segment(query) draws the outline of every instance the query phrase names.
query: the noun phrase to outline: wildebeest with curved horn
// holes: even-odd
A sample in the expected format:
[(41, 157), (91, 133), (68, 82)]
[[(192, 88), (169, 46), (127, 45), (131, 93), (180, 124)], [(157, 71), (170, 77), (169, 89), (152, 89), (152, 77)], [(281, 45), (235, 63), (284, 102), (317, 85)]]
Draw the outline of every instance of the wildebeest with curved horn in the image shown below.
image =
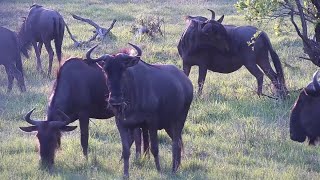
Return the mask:
[[(60, 146), (61, 131), (70, 131), (76, 128), (73, 126), (62, 126), (58, 129), (55, 125), (53, 128), (50, 124), (62, 123), (66, 125), (78, 119), (79, 119), (81, 138), (81, 144), (84, 156), (87, 156), (88, 147), (89, 125), (89, 118), (103, 119), (107, 119), (114, 116), (113, 112), (108, 107), (108, 103), (105, 99), (109, 93), (106, 83), (106, 77), (104, 72), (100, 65), (78, 58), (71, 58), (64, 63), (59, 70), (50, 100), (47, 115), (47, 121), (34, 121), (30, 120), (31, 112), (27, 114), (26, 121), (32, 125), (28, 127), (20, 127), (22, 131), (29, 132), (36, 131), (38, 132), (37, 136), (39, 141), (40, 147), (41, 162), (45, 162), (50, 167), (53, 165), (54, 153), (56, 149)], [(140, 129), (135, 129), (134, 138), (136, 145), (136, 154), (138, 157), (141, 153), (141, 134)], [(148, 133), (143, 129), (144, 152), (146, 152), (149, 144), (148, 137)], [(91, 51), (88, 51), (87, 56), (90, 56)], [(133, 136), (132, 130), (129, 135)], [(67, 119), (68, 123), (64, 123)]]
[(6, 28), (2, 27), (0, 27), (0, 64), (4, 65), (8, 78), (8, 83), (7, 92), (10, 92), (12, 90), (13, 82), (14, 78), (16, 78), (19, 87), (21, 92), (27, 91), (26, 90), (24, 79), (23, 67), (20, 53), (22, 52), (24, 56), (28, 58), (28, 47), (27, 46), (21, 47), (16, 33)]
[(176, 173), (181, 161), (182, 135), (182, 131), (193, 97), (193, 87), (191, 82), (185, 74), (175, 66), (171, 65), (151, 65), (141, 60), (142, 50), (137, 46), (130, 44), (136, 49), (137, 55), (133, 56), (122, 53), (114, 55), (104, 55), (99, 58), (91, 61), (105, 61), (104, 69), (108, 77), (107, 84), (109, 91), (108, 101), (115, 112), (117, 128), (120, 133), (122, 144), (122, 156), (124, 159), (124, 176), (129, 177), (129, 164), (130, 148), (128, 144), (128, 129), (139, 127), (146, 127), (149, 131), (151, 146), (151, 151), (154, 157), (157, 170), (160, 171), (160, 166), (158, 152), (158, 141), (157, 130), (164, 129), (172, 140), (172, 171)]
[(53, 59), (54, 53), (51, 44), (51, 40), (54, 40), (56, 52), (57, 57), (60, 65), (61, 59), (61, 53), (62, 55), (61, 49), (64, 35), (64, 31), (65, 25), (70, 35), (69, 30), (61, 15), (57, 11), (45, 8), (39, 5), (35, 4), (30, 7), (30, 10), (27, 17), (24, 21), (22, 25), (18, 34), (21, 42), (23, 46), (27, 46), (32, 44), (35, 50), (37, 65), (37, 71), (43, 71), (40, 58), (42, 46), (44, 44), (49, 56), (48, 76), (50, 76), (52, 68)]
[(316, 141), (320, 136), (320, 113), (319, 109), (320, 105), (320, 85), (318, 81), (319, 71), (317, 71), (313, 76), (313, 81), (305, 88), (301, 91), (291, 111), (290, 120), (290, 136), (291, 140), (299, 142), (304, 142), (308, 137), (309, 141), (309, 145), (315, 145)]
[[(188, 26), (182, 35), (178, 45), (178, 50), (183, 62), (183, 69), (186, 74), (189, 75), (191, 67), (195, 65), (199, 66), (198, 88), (198, 92), (201, 93), (205, 79), (208, 70), (221, 73), (230, 73), (239, 69), (240, 67), (245, 66), (249, 71), (257, 80), (258, 86), (257, 91), (258, 95), (262, 94), (263, 77), (265, 73), (275, 86), (282, 97), (286, 95), (287, 91), (284, 78), (282, 66), (278, 56), (274, 50), (266, 33), (252, 26), (245, 26), (223, 25), (221, 24), (223, 20), (224, 16), (217, 20), (215, 20), (215, 14), (211, 9), (212, 17), (210, 20), (200, 16), (194, 17), (187, 17), (190, 22)], [(248, 45), (257, 32), (260, 32), (252, 46)], [(272, 68), (269, 61), (268, 53), (270, 53), (276, 72)]]

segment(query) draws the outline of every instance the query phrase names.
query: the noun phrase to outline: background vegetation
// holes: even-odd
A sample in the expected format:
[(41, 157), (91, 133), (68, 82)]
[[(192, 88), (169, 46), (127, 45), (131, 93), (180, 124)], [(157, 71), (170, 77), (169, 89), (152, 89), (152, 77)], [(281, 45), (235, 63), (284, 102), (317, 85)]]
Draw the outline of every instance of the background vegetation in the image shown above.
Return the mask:
[[(310, 61), (302, 61), (297, 57), (302, 55), (302, 42), (291, 27), (286, 28), (280, 36), (276, 36), (273, 29), (274, 25), (271, 21), (265, 24), (252, 24), (267, 32), (275, 49), (278, 53), (283, 64), (287, 85), (290, 91), (290, 97), (284, 101), (277, 101), (263, 97), (259, 98), (256, 94), (256, 79), (244, 68), (230, 74), (208, 73), (203, 95), (194, 99), (183, 133), (183, 139), (185, 144), (181, 167), (176, 175), (171, 175), (171, 140), (163, 131), (159, 131), (162, 173), (157, 173), (152, 157), (134, 161), (134, 149), (132, 149), (130, 172), (131, 179), (320, 179), (320, 151), (315, 147), (310, 147), (305, 143), (301, 144), (291, 141), (289, 137), (289, 116), (290, 110), (299, 92), (295, 90), (304, 87), (311, 79), (313, 72), (317, 69)], [(15, 85), (13, 92), (6, 94), (7, 79), (4, 68), (0, 66), (0, 179), (122, 179), (123, 162), (119, 162), (121, 154), (121, 143), (113, 118), (106, 120), (93, 120), (90, 124), (89, 153), (89, 159), (87, 162), (81, 152), (79, 128), (62, 136), (62, 150), (57, 152), (54, 173), (38, 170), (37, 140), (34, 134), (25, 134), (17, 128), (28, 124), (22, 118), (32, 108), (37, 108), (34, 117), (41, 119), (45, 119), (47, 105), (55, 75), (49, 79), (38, 73), (35, 67), (35, 57), (33, 49), (31, 59), (24, 59), (24, 65), (27, 89), (26, 93), (21, 94)], [(188, 15), (200, 15), (210, 17), (207, 8), (215, 10), (218, 16), (225, 14), (224, 24), (244, 25), (249, 24), (241, 14), (236, 13), (235, 0), (185, 0), (161, 0), (157, 1), (145, 0), (133, 0), (129, 1), (121, 0), (35, 0), (34, 2), (59, 11), (63, 15), (73, 34), (77, 35), (77, 39), (87, 40), (92, 34), (92, 27), (76, 20), (71, 17), (70, 13), (90, 18), (104, 27), (108, 27), (114, 18), (118, 20), (112, 32), (117, 39), (107, 41), (100, 45), (96, 54), (112, 53), (123, 47), (129, 47), (126, 43), (131, 42), (142, 47), (143, 51), (142, 59), (150, 63), (174, 64), (181, 68), (182, 62), (178, 55), (176, 46), (186, 26), (183, 16)], [(158, 38), (151, 40), (147, 38), (140, 40), (132, 36), (129, 29), (136, 17), (146, 14), (151, 15), (158, 15), (164, 18), (166, 38)], [(26, 16), (31, 4), (29, 0), (2, 0), (0, 4), (0, 25), (13, 30), (18, 30), (22, 22), (21, 16)], [(83, 57), (87, 48), (74, 49), (72, 40), (66, 34), (63, 47), (63, 53), (64, 59), (74, 56)], [(190, 77), (196, 88), (197, 74), (197, 67), (193, 67)], [(48, 59), (46, 51), (42, 51), (43, 66), (47, 71)], [(269, 82), (266, 77), (264, 91), (270, 94)], [(57, 61), (54, 59), (54, 69), (57, 70)]]

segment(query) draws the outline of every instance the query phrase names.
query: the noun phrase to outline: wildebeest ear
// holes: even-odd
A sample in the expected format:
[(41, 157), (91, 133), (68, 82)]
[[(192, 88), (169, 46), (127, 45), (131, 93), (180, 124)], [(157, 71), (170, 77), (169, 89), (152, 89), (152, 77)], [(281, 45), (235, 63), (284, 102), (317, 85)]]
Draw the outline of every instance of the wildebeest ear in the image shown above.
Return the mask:
[(22, 131), (26, 132), (30, 132), (37, 131), (37, 127), (35, 126), (30, 126), (26, 127), (19, 127)]
[(224, 15), (222, 15), (217, 21), (217, 22), (222, 23), (223, 19), (224, 19)]
[(139, 58), (135, 57), (131, 58), (129, 58), (123, 61), (126, 68), (131, 67), (137, 64), (140, 60)]
[(62, 131), (67, 132), (75, 130), (77, 127), (78, 126), (64, 126), (59, 129)]

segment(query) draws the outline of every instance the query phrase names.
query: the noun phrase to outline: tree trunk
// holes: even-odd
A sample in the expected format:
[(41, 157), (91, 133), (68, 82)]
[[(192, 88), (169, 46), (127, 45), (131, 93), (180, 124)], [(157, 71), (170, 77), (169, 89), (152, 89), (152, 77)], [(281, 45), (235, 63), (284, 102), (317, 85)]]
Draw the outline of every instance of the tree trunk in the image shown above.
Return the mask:
[[(315, 28), (315, 34), (316, 42), (319, 43), (320, 43), (320, 24), (319, 20), (318, 21)], [(316, 7), (317, 11), (316, 16), (318, 19), (320, 19), (320, 1), (318, 0), (311, 0), (312, 4)]]

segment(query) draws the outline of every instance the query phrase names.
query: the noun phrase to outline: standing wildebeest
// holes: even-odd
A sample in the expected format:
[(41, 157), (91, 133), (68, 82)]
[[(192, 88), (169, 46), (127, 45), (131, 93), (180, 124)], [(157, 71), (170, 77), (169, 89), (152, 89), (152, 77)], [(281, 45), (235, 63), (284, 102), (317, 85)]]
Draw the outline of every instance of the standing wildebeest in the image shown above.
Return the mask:
[[(158, 143), (157, 130), (164, 129), (172, 140), (172, 171), (175, 172), (178, 168), (181, 162), (182, 132), (189, 108), (193, 98), (193, 87), (191, 82), (185, 74), (176, 67), (172, 65), (151, 65), (144, 62), (140, 59), (142, 52), (140, 48), (131, 44), (138, 52), (136, 56), (132, 56), (122, 53), (114, 55), (105, 55), (93, 61), (105, 61), (104, 69), (108, 77), (107, 81), (107, 85), (110, 92), (109, 94), (108, 101), (113, 107), (116, 117), (116, 122), (121, 138), (123, 151), (122, 156), (124, 159), (124, 176), (128, 177), (130, 149), (128, 142), (128, 129), (139, 127), (147, 128), (149, 132), (151, 145), (151, 151), (154, 157), (157, 170), (160, 171), (160, 166), (158, 152)], [(86, 59), (91, 59), (90, 56)]]
[(315, 145), (316, 141), (320, 135), (320, 119), (319, 121), (320, 113), (319, 109), (320, 105), (320, 85), (318, 81), (319, 71), (313, 75), (313, 81), (307, 87), (303, 89), (295, 103), (295, 104), (291, 112), (290, 121), (290, 138), (294, 141), (300, 142), (304, 142), (307, 136), (309, 140), (309, 145)]
[[(83, 60), (79, 58), (72, 58), (65, 62), (59, 71), (57, 77), (50, 100), (47, 115), (47, 121), (35, 121), (30, 118), (32, 111), (27, 114), (25, 118), (27, 122), (33, 125), (28, 127), (20, 127), (23, 131), (28, 132), (36, 131), (38, 132), (37, 136), (39, 141), (40, 147), (41, 162), (50, 167), (54, 164), (54, 152), (60, 145), (61, 131), (70, 131), (76, 128), (76, 126), (65, 126), (68, 124), (78, 119), (79, 119), (81, 135), (81, 143), (84, 155), (87, 156), (88, 142), (88, 136), (89, 132), (88, 128), (89, 124), (89, 118), (103, 119), (107, 119), (114, 116), (113, 112), (107, 108), (106, 98), (109, 93), (106, 83), (106, 77), (102, 68), (97, 64), (91, 62), (87, 64), (88, 60)], [(134, 132), (140, 136), (135, 136), (136, 150), (137, 156), (141, 149), (141, 139), (139, 129)], [(144, 131), (144, 144), (145, 152), (148, 147), (148, 137), (145, 137), (146, 133)]]
[(21, 52), (25, 55), (23, 56), (29, 57), (28, 54), (28, 48), (27, 46), (21, 47), (16, 33), (10, 30), (3, 27), (0, 27), (0, 64), (4, 65), (8, 78), (8, 87), (7, 92), (10, 92), (12, 90), (13, 82), (14, 78), (16, 78), (19, 87), (21, 92), (27, 91), (26, 90), (23, 72), (23, 67), (20, 52)]
[(56, 11), (44, 8), (39, 5), (32, 5), (30, 9), (29, 13), (27, 17), (24, 21), (19, 32), (19, 37), (21, 42), (23, 46), (28, 46), (26, 45), (32, 44), (35, 50), (36, 57), (37, 61), (37, 71), (43, 71), (40, 58), (42, 45), (44, 44), (48, 52), (49, 58), (48, 76), (50, 76), (51, 72), (54, 53), (51, 44), (51, 40), (54, 40), (55, 44), (56, 53), (60, 66), (61, 58), (61, 54), (62, 54), (61, 50), (64, 34), (64, 29), (66, 25), (68, 32), (69, 32), (68, 28), (65, 23), (61, 15)]
[[(188, 16), (187, 17), (190, 22), (179, 42), (178, 47), (179, 54), (183, 61), (183, 69), (186, 75), (189, 75), (191, 67), (195, 65), (199, 66), (198, 88), (198, 92), (201, 93), (207, 72), (208, 69), (214, 72), (229, 73), (236, 71), (244, 65), (249, 71), (253, 75), (257, 78), (258, 86), (257, 92), (259, 96), (262, 94), (263, 77), (264, 76), (263, 72), (267, 75), (279, 92), (281, 96), (285, 96), (287, 93), (282, 67), (278, 56), (274, 50), (266, 33), (261, 31), (255, 41), (252, 47), (247, 44), (249, 43), (258, 31), (257, 27), (245, 26), (222, 25), (223, 15), (218, 21), (214, 20), (215, 16), (212, 10), (212, 18), (209, 20), (205, 20), (206, 18), (199, 16), (196, 17)], [(268, 56), (268, 52), (270, 53), (277, 73), (274, 72), (270, 64)]]

